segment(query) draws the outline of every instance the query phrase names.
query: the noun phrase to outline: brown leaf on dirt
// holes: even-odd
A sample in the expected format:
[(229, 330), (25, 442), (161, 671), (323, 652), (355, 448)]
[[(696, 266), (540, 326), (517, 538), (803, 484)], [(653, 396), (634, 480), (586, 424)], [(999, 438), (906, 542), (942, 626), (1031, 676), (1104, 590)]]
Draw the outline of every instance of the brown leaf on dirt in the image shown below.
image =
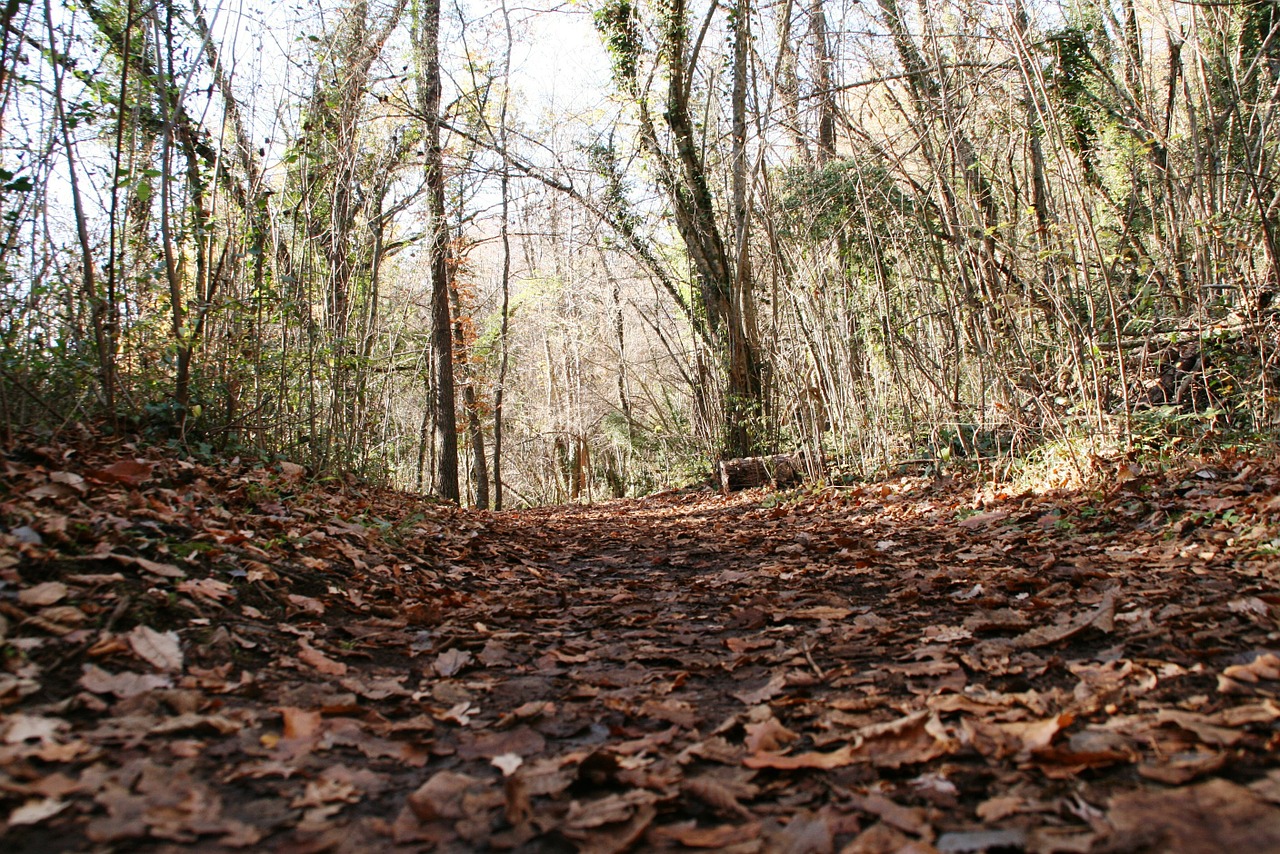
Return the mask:
[(241, 723), (221, 715), (205, 715), (193, 713), (183, 713), (163, 720), (148, 730), (151, 735), (202, 734), (229, 735), (240, 731), (243, 727)]
[(876, 816), (889, 825), (927, 841), (932, 841), (934, 834), (925, 809), (921, 807), (905, 807), (877, 793), (872, 792), (866, 795), (851, 794), (849, 799), (852, 806), (859, 810)]
[(60, 730), (68, 729), (68, 722), (60, 718), (23, 714), (19, 713), (6, 716), (0, 723), (0, 731), (3, 735), (3, 743), (13, 745), (33, 740), (47, 742), (55, 738)]
[(1114, 621), (1118, 592), (1114, 588), (1106, 591), (1097, 608), (1092, 611), (1077, 615), (1057, 625), (1035, 628), (1014, 640), (1017, 646), (1028, 649), (1033, 649), (1051, 645), (1072, 638), (1090, 628), (1105, 632), (1114, 631)]
[(112, 694), (122, 699), (131, 698), (161, 688), (169, 687), (172, 683), (169, 677), (156, 674), (140, 674), (127, 671), (113, 674), (94, 665), (84, 665), (84, 672), (79, 681), (80, 685), (91, 692), (101, 694)]
[(70, 487), (82, 494), (87, 493), (87, 488), (84, 477), (73, 472), (61, 471), (51, 471), (49, 477), (52, 482), (62, 484)]
[(684, 792), (711, 807), (722, 815), (729, 816), (750, 817), (751, 813), (739, 802), (739, 798), (754, 798), (759, 792), (759, 788), (741, 776), (733, 777), (722, 774), (707, 773), (694, 777), (687, 778), (681, 786)]
[(848, 765), (859, 761), (857, 750), (853, 745), (847, 745), (837, 750), (829, 752), (810, 751), (792, 755), (768, 753), (759, 753), (746, 756), (742, 761), (746, 767), (755, 769), (770, 768), (778, 770), (815, 769), (828, 770)]
[(760, 721), (748, 723), (744, 726), (746, 733), (744, 744), (748, 752), (753, 754), (760, 753), (776, 753), (789, 744), (799, 738), (798, 734), (790, 730), (770, 714), (766, 719)]
[(287, 461), (281, 461), (278, 465), (285, 481), (291, 483), (296, 483), (302, 480), (306, 473), (306, 467)]
[(1246, 788), (1218, 778), (1191, 787), (1169, 791), (1141, 791), (1122, 794), (1112, 799), (1105, 817), (1113, 829), (1109, 842), (1113, 850), (1134, 850), (1140, 848), (1186, 854), (1220, 854), (1224, 852), (1264, 852), (1280, 850), (1280, 807), (1268, 803)]
[(1064, 713), (1040, 720), (994, 723), (966, 720), (965, 725), (969, 732), (969, 739), (974, 748), (985, 755), (997, 759), (1011, 757), (1020, 762), (1027, 760), (1034, 752), (1048, 748), (1059, 732), (1074, 721), (1074, 714)]
[(153, 464), (138, 460), (121, 460), (99, 469), (93, 470), (88, 474), (97, 480), (108, 483), (116, 483), (134, 487), (139, 486), (151, 479), (154, 468)]
[(787, 681), (787, 676), (785, 672), (780, 672), (775, 674), (764, 684), (755, 689), (734, 694), (733, 696), (740, 700), (745, 705), (754, 706), (772, 699), (776, 697), (784, 691)]
[(772, 848), (799, 854), (834, 854), (834, 830), (829, 813), (822, 811), (815, 814), (808, 811), (801, 811), (792, 817), (782, 829), (770, 835), (769, 841)]
[(220, 580), (209, 578), (181, 581), (177, 586), (177, 590), (211, 602), (218, 603), (234, 599), (235, 595), (230, 585)]
[(18, 827), (37, 824), (57, 815), (70, 806), (70, 802), (64, 801), (54, 797), (47, 797), (42, 799), (30, 800), (13, 809), (7, 820), (7, 826), (12, 827)]
[[(877, 823), (865, 830), (840, 850), (840, 854), (938, 854), (938, 849), (927, 843), (918, 840), (914, 840), (886, 823)], [(959, 851), (980, 851), (984, 849), (980, 847), (971, 849), (963, 848), (955, 849)]]
[(318, 711), (307, 710), (295, 707), (283, 707), (276, 710), (281, 714), (283, 722), (283, 738), (290, 740), (302, 740), (314, 738), (319, 734), (323, 722), (322, 714)]
[(1218, 691), (1229, 694), (1280, 693), (1280, 655), (1270, 652), (1259, 652), (1248, 663), (1233, 665), (1225, 668), (1219, 678)]
[(1145, 778), (1172, 786), (1182, 785), (1218, 771), (1227, 763), (1228, 755), (1224, 753), (1202, 750), (1187, 750), (1158, 756), (1139, 764), (1137, 768), (1138, 773)]
[(823, 605), (787, 612), (785, 616), (792, 619), (833, 620), (842, 620), (854, 612), (850, 608), (827, 606)]
[(288, 602), (304, 612), (318, 616), (322, 616), (326, 610), (323, 602), (313, 597), (291, 593), (286, 596)]
[(1069, 665), (1070, 670), (1080, 681), (1073, 690), (1073, 697), (1080, 711), (1087, 714), (1102, 708), (1124, 696), (1135, 696), (1155, 688), (1158, 683), (1157, 677), (1147, 668), (1132, 661), (1121, 659), (1100, 664), (1089, 662), (1077, 662)]
[(684, 701), (662, 700), (650, 700), (645, 702), (640, 711), (645, 715), (655, 719), (669, 722), (690, 729), (694, 728), (698, 720), (697, 710), (689, 703)]
[(409, 795), (406, 803), (414, 815), (422, 822), (429, 822), (441, 819), (461, 819), (467, 815), (468, 807), (467, 798), (485, 791), (490, 785), (485, 781), (466, 774), (448, 771), (442, 771), (435, 774), (425, 783)]
[(600, 798), (572, 803), (562, 826), (568, 831), (581, 831), (629, 820), (637, 811), (650, 806), (657, 801), (657, 796), (653, 793), (639, 788), (626, 793), (609, 795)]
[(309, 666), (326, 675), (335, 676), (346, 676), (348, 669), (344, 663), (333, 660), (320, 651), (311, 646), (305, 638), (299, 638), (298, 643), (298, 659)]
[(656, 845), (668, 845), (674, 843), (690, 848), (745, 852), (752, 849), (736, 846), (745, 846), (758, 841), (761, 835), (762, 827), (759, 822), (751, 822), (740, 824), (726, 824), (707, 827), (699, 826), (695, 820), (675, 824), (659, 826), (651, 829), (646, 838)]
[(469, 665), (473, 657), (469, 651), (457, 649), (450, 649), (437, 656), (432, 665), (437, 674), (444, 678), (452, 677)]
[(1204, 744), (1225, 747), (1233, 745), (1245, 735), (1241, 731), (1216, 725), (1209, 716), (1172, 709), (1161, 709), (1157, 714), (1157, 722), (1162, 723), (1169, 723), (1195, 734)]
[(459, 755), (465, 758), (475, 758), (480, 757), (491, 759), (504, 754), (513, 754), (521, 756), (533, 756), (543, 751), (546, 746), (546, 739), (538, 732), (528, 727), (522, 726), (501, 731), (476, 734), (473, 740), (460, 744), (458, 750)]
[(56, 580), (39, 584), (18, 591), (18, 602), (23, 605), (40, 607), (52, 605), (66, 598), (68, 591), (68, 586)]
[(162, 633), (140, 624), (127, 634), (128, 643), (135, 654), (161, 672), (180, 672), (183, 666), (183, 655), (178, 634), (172, 631)]
[(976, 529), (993, 526), (992, 525), (1009, 517), (1009, 512), (1005, 510), (996, 510), (988, 512), (975, 514), (967, 517), (957, 522), (959, 527), (969, 529)]
[[(1025, 492), (963, 478), (909, 478), (794, 494), (674, 492), (638, 499), (480, 514), (348, 479), (315, 480), (285, 465), (225, 460), (212, 464), (116, 440), (0, 453), (0, 708), (0, 807), (16, 850), (377, 850), (663, 850), (911, 852), (1178, 850), (1180, 836), (1162, 836), (1170, 814), (1190, 850), (1278, 850), (1262, 830), (1276, 823), (1280, 777), (1274, 770), (1280, 688), (1273, 544), (1280, 541), (1280, 460), (1230, 457), (1162, 470), (1126, 460), (1131, 476), (1104, 489)], [(142, 467), (102, 476), (127, 453)]]
[(117, 553), (113, 553), (108, 556), (121, 563), (137, 567), (154, 575), (166, 578), (185, 578), (186, 574), (184, 570), (172, 564), (154, 561), (144, 558)]
[(934, 713), (926, 709), (904, 717), (883, 723), (868, 726), (856, 731), (852, 756), (854, 761), (867, 762), (877, 767), (896, 768), (904, 765), (922, 763), (955, 751), (959, 746)]

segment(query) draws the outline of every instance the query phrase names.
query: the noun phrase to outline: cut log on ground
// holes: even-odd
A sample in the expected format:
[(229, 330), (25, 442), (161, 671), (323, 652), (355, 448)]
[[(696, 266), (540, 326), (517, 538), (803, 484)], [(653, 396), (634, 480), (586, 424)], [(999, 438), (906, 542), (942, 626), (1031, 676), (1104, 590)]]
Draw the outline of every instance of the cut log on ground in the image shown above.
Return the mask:
[(726, 493), (733, 491), (767, 485), (778, 487), (798, 485), (805, 478), (805, 469), (801, 457), (794, 455), (773, 455), (760, 457), (739, 458), (720, 461), (718, 468), (721, 490)]

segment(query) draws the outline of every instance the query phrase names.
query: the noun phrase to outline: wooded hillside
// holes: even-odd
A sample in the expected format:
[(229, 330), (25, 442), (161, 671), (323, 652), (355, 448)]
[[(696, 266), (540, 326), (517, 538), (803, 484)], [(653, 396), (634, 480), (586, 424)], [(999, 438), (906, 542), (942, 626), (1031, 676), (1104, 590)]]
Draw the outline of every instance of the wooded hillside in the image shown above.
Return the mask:
[(1274, 433), (1277, 418), (1278, 154), (1279, 18), (1272, 3), (1059, 2), (912, 0), (599, 0), (566, 6), (419, 0), (346, 0), (208, 7), (198, 0), (84, 0), (73, 6), (15, 0), (0, 9), (0, 425), (7, 434), (87, 423), (204, 453), (260, 448), (320, 471), (345, 471), (487, 507), (642, 493), (709, 472), (716, 458), (805, 453), (834, 478), (967, 456), (999, 475), (1030, 453), (1072, 469), (1105, 448)]

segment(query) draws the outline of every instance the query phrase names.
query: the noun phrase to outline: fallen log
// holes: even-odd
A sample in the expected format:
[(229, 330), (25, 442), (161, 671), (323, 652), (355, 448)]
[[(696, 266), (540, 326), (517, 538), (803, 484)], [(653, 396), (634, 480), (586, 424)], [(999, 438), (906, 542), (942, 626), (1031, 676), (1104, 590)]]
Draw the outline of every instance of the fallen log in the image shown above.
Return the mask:
[(801, 483), (806, 475), (802, 459), (796, 455), (772, 455), (759, 457), (739, 458), (720, 461), (718, 465), (720, 485), (722, 492), (727, 493), (733, 491), (769, 485), (776, 487), (792, 486)]

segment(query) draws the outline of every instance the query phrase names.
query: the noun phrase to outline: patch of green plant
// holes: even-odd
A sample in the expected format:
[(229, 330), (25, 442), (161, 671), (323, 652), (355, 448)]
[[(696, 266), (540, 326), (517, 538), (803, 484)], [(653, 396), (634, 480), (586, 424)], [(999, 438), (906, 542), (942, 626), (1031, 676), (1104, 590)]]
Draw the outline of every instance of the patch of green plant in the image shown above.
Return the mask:
[(278, 500), (280, 497), (280, 492), (272, 486), (256, 482), (250, 482), (244, 486), (244, 498), (250, 503), (259, 503)]
[(184, 559), (195, 553), (204, 554), (216, 550), (217, 546), (210, 541), (200, 540), (195, 541), (187, 540), (173, 541), (165, 543), (170, 553), (177, 558)]
[(778, 507), (794, 507), (816, 494), (817, 490), (803, 487), (773, 492), (763, 498), (760, 503), (760, 507), (764, 509), (772, 509)]
[(1280, 556), (1280, 538), (1275, 538), (1256, 547), (1253, 552), (1253, 556), (1258, 556), (1271, 557)]
[(427, 518), (425, 513), (418, 511), (412, 513), (393, 524), (388, 523), (383, 530), (383, 536), (386, 542), (392, 545), (399, 545), (407, 534), (411, 534), (415, 527)]

